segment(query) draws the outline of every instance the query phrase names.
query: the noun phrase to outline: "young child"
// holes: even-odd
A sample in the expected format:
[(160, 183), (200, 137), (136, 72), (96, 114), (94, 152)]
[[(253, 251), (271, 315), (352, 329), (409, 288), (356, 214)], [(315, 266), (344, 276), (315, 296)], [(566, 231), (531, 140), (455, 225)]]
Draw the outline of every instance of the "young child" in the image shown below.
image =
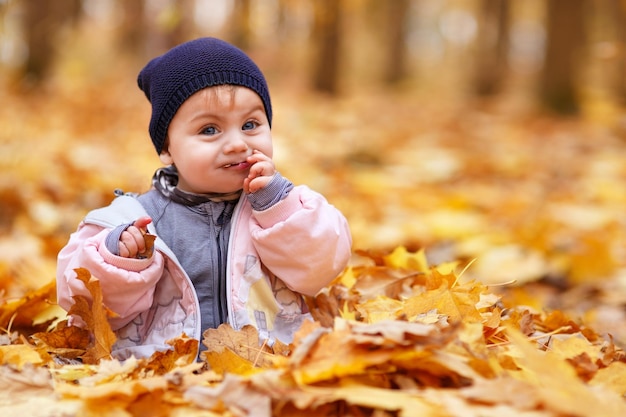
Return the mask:
[[(142, 195), (118, 193), (111, 205), (89, 212), (58, 256), (57, 283), (58, 303), (69, 310), (74, 295), (90, 296), (83, 283), (76, 278), (75, 268), (84, 267), (100, 280), (105, 305), (118, 315), (109, 321), (118, 338), (113, 354), (118, 358), (145, 357), (168, 348), (166, 341), (184, 333), (200, 340), (204, 331), (226, 322), (236, 329), (252, 323), (270, 344), (277, 339), (288, 344), (301, 323), (310, 317), (301, 294), (313, 295), (338, 275), (346, 266), (351, 254), (351, 238), (346, 218), (319, 194), (302, 185), (295, 186), (277, 171), (272, 160), (272, 107), (266, 82), (260, 70), (242, 51), (223, 41), (212, 38), (201, 38), (180, 45), (147, 63), (138, 76), (138, 84), (152, 105), (149, 133), (161, 161), (166, 166), (155, 171), (152, 189)], [(146, 253), (146, 233), (157, 236), (152, 253)]]

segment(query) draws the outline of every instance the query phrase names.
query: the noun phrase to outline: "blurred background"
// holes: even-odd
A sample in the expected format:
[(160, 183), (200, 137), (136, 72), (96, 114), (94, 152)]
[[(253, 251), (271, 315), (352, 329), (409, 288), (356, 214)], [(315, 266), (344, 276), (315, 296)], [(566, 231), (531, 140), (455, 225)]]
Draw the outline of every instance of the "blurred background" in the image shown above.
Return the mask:
[(424, 249), (432, 264), (451, 261), (470, 266), (463, 276), (506, 288), (512, 301), (534, 306), (572, 309), (616, 333), (622, 330), (626, 291), (626, 0), (180, 0), (0, 0), (0, 288), (4, 298), (19, 296), (53, 279), (56, 254), (87, 211), (110, 203), (114, 189), (144, 192), (159, 162), (147, 134), (150, 105), (136, 85), (136, 75), (149, 59), (177, 44), (199, 36), (218, 36), (235, 44), (251, 55), (268, 78), (274, 110), (273, 131), (278, 169), (295, 183), (304, 183), (323, 194), (346, 214), (353, 230), (355, 251), (382, 253), (400, 245), (412, 250)]
[[(118, 0), (2, 0), (0, 58), (3, 68), (21, 88), (34, 88), (56, 76), (88, 75), (94, 82), (116, 70), (140, 68), (144, 62), (177, 44), (198, 36), (218, 36), (226, 39), (254, 55), (278, 89), (286, 82), (307, 83), (308, 88), (333, 95), (367, 88), (436, 89), (449, 88), (467, 94), (486, 96), (502, 93), (517, 88), (530, 89), (545, 106), (564, 113), (574, 113), (581, 108), (581, 94), (605, 94), (622, 102), (626, 95), (624, 44), (626, 11), (623, 0), (532, 0), (521, 2), (502, 0), (461, 0), (455, 1), (397, 0), (382, 2), (374, 0), (179, 0), (141, 0), (130, 2)], [(121, 60), (132, 68), (115, 67)]]

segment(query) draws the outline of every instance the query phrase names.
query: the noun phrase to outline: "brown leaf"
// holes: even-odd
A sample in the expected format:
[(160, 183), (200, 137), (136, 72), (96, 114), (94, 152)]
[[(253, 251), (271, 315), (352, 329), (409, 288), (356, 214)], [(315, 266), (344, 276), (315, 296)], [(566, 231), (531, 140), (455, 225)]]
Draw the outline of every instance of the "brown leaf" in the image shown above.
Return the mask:
[(47, 332), (41, 332), (37, 333), (32, 336), (38, 347), (51, 354), (60, 357), (68, 359), (74, 359), (84, 354), (90, 343), (90, 334), (89, 330), (73, 326), (68, 326), (67, 319), (57, 324), (54, 330)]
[(154, 251), (154, 243), (157, 237), (156, 235), (153, 235), (149, 233), (144, 233), (146, 234), (143, 234), (145, 244), (145, 248), (143, 252), (138, 253), (137, 256), (139, 258), (150, 258), (152, 255)]
[[(241, 330), (236, 331), (227, 324), (222, 324), (216, 329), (209, 329), (205, 331), (202, 343), (207, 347), (207, 352), (213, 352), (219, 354), (224, 353), (226, 349), (239, 356), (254, 366), (263, 367), (268, 367), (273, 363), (272, 356), (272, 351), (270, 347), (260, 341), (257, 330), (253, 326), (249, 325), (244, 326)], [(208, 357), (211, 358), (215, 357), (215, 354)], [(207, 357), (203, 351), (202, 356)]]
[(36, 318), (46, 310), (55, 307), (56, 297), (56, 281), (52, 281), (36, 290), (27, 294), (22, 298), (0, 304), (0, 328), (7, 329), (14, 327), (27, 328), (32, 327)]
[(73, 296), (75, 303), (67, 314), (74, 314), (80, 316), (86, 324), (88, 330), (92, 332), (93, 336), (93, 341), (82, 358), (84, 362), (93, 364), (97, 363), (102, 359), (111, 358), (111, 349), (117, 338), (109, 325), (108, 318), (115, 315), (104, 304), (99, 280), (91, 275), (89, 271), (83, 268), (76, 269), (77, 277), (84, 283), (91, 295), (91, 301), (89, 301), (82, 296)]
[(314, 320), (326, 327), (332, 327), (335, 317), (341, 316), (342, 309), (346, 306), (349, 308), (359, 299), (356, 295), (349, 293), (348, 289), (342, 285), (333, 285), (327, 290), (325, 289), (321, 291), (314, 297), (306, 297), (306, 301), (309, 309)]
[(198, 348), (198, 341), (183, 334), (182, 336), (168, 341), (167, 343), (173, 347), (173, 349), (160, 352), (155, 352), (147, 361), (146, 365), (144, 366), (145, 370), (153, 371), (157, 375), (161, 375), (171, 371), (176, 368), (190, 363), (195, 361)]

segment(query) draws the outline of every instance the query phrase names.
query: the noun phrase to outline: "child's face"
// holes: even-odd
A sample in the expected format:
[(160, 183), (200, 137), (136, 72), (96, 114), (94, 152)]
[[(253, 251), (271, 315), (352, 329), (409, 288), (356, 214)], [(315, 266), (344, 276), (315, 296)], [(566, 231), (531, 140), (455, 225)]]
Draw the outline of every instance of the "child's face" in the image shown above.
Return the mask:
[(218, 86), (203, 89), (194, 94), (181, 105), (171, 122), (168, 131), (168, 146), (159, 157), (164, 164), (175, 164), (179, 174), (178, 189), (195, 193), (225, 193), (240, 190), (251, 166), (245, 159), (256, 149), (271, 158), (273, 153), (271, 131), (261, 98), (252, 90), (244, 87), (232, 86)]

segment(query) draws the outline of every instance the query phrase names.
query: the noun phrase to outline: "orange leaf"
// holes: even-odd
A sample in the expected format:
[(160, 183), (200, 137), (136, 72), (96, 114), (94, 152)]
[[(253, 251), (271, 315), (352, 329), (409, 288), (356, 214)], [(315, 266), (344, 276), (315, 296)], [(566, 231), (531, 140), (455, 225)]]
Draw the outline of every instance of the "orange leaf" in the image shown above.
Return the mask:
[[(223, 353), (227, 349), (255, 366), (264, 367), (271, 366), (273, 353), (271, 348), (260, 342), (257, 330), (253, 326), (249, 325), (244, 326), (241, 330), (236, 331), (227, 324), (222, 324), (216, 329), (208, 329), (204, 334), (203, 344), (208, 348), (207, 352), (215, 352), (219, 354)], [(201, 356), (206, 358), (206, 354), (204, 351)]]
[(27, 327), (31, 327), (38, 316), (44, 311), (53, 307), (56, 300), (56, 282), (52, 281), (37, 290), (30, 293), (19, 299), (7, 302), (0, 306), (0, 328), (7, 329), (11, 326)]
[(160, 352), (156, 352), (149, 358), (148, 363), (144, 366), (148, 370), (153, 370), (158, 375), (164, 374), (174, 369), (179, 366), (185, 365), (193, 362), (196, 358), (198, 347), (198, 341), (184, 334), (180, 337), (166, 342), (173, 347), (173, 349)]
[(146, 233), (143, 235), (145, 243), (145, 247), (144, 251), (137, 254), (137, 257), (143, 257), (147, 258), (151, 257), (154, 251), (154, 243), (156, 239), (157, 236), (149, 233)]
[(38, 347), (52, 354), (69, 359), (73, 359), (84, 354), (90, 343), (90, 334), (88, 330), (74, 326), (68, 326), (66, 320), (59, 323), (54, 330), (47, 332), (41, 332), (37, 333), (32, 336)]
[(83, 362), (94, 364), (103, 359), (111, 357), (111, 349), (116, 340), (116, 336), (111, 329), (108, 318), (114, 315), (103, 303), (103, 298), (99, 280), (91, 275), (89, 271), (83, 268), (76, 268), (77, 277), (85, 284), (92, 297), (91, 303), (82, 296), (73, 296), (75, 303), (70, 309), (69, 314), (75, 314), (81, 317), (86, 324), (88, 329), (93, 332), (94, 340), (83, 357)]

